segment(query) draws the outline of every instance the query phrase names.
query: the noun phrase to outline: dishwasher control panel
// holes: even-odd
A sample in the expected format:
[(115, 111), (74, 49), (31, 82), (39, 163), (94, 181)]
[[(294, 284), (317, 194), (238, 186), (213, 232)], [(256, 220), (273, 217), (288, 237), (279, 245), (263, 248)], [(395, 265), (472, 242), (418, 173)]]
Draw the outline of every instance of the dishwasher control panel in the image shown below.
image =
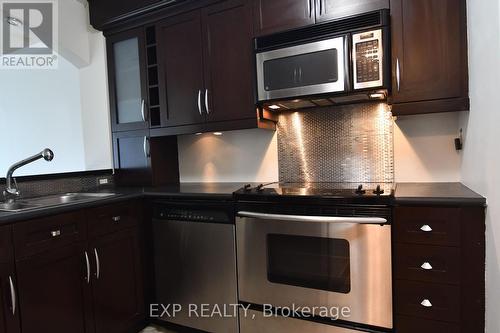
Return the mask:
[(156, 204), (154, 207), (154, 211), (153, 218), (157, 220), (171, 220), (184, 221), (218, 223), (232, 223), (232, 219), (226, 210), (222, 209), (222, 210), (215, 208), (202, 208), (179, 206), (173, 206), (162, 204)]

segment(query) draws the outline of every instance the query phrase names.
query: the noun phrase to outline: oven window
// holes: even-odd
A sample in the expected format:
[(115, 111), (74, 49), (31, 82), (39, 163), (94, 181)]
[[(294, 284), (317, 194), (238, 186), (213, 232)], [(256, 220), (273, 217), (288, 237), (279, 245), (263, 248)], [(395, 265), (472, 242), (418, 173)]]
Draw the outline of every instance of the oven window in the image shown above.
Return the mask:
[(350, 258), (349, 243), (346, 239), (325, 238), (277, 234), (268, 234), (267, 239), (268, 261), (268, 279), (270, 282), (322, 290), (341, 293), (349, 293), (351, 288), (350, 281)]
[(333, 83), (338, 81), (338, 49), (329, 49), (327, 50), (308, 53), (265, 61), (263, 65), (264, 71), (265, 90), (269, 91), (321, 84)]

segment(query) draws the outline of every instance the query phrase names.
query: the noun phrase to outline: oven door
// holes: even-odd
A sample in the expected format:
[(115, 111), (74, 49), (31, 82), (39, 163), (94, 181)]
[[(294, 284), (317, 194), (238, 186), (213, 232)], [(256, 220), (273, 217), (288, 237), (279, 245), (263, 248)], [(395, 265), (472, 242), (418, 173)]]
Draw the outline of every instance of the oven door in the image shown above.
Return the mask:
[(240, 301), (261, 305), (322, 307), (349, 308), (350, 314), (339, 319), (351, 322), (387, 328), (392, 328), (391, 236), (391, 227), (384, 218), (366, 218), (282, 215), (247, 212), (239, 212), (237, 220), (237, 251)]
[(256, 55), (257, 65), (258, 95), (260, 101), (282, 98), (289, 98), (310, 95), (346, 91), (346, 83), (346, 44), (347, 36), (336, 38), (259, 53)]

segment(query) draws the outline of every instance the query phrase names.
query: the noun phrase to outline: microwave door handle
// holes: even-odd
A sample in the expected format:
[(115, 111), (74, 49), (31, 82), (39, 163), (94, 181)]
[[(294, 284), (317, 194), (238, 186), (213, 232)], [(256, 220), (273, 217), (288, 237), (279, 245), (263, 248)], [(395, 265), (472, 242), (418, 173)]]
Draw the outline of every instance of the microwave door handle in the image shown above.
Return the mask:
[(244, 211), (240, 211), (236, 214), (240, 217), (244, 217), (265, 220), (276, 220), (280, 221), (301, 222), (335, 223), (369, 224), (373, 224), (382, 225), (388, 223), (387, 219), (378, 217), (343, 217), (321, 216), (313, 216), (293, 215), (275, 214), (263, 213)]

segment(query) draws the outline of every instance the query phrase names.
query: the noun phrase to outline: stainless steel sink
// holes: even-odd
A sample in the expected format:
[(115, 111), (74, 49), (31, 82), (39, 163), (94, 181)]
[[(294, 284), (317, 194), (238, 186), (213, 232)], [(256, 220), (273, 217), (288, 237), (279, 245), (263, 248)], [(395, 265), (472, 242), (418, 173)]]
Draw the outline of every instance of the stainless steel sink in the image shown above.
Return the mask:
[(0, 211), (13, 212), (17, 212), (32, 209), (37, 208), (37, 206), (22, 202), (16, 201), (12, 202), (0, 203)]
[(54, 195), (27, 199), (22, 199), (9, 203), (0, 203), (0, 211), (15, 212), (25, 211), (32, 209), (48, 207), (83, 201), (109, 197), (115, 195), (115, 193), (68, 193), (64, 194)]

